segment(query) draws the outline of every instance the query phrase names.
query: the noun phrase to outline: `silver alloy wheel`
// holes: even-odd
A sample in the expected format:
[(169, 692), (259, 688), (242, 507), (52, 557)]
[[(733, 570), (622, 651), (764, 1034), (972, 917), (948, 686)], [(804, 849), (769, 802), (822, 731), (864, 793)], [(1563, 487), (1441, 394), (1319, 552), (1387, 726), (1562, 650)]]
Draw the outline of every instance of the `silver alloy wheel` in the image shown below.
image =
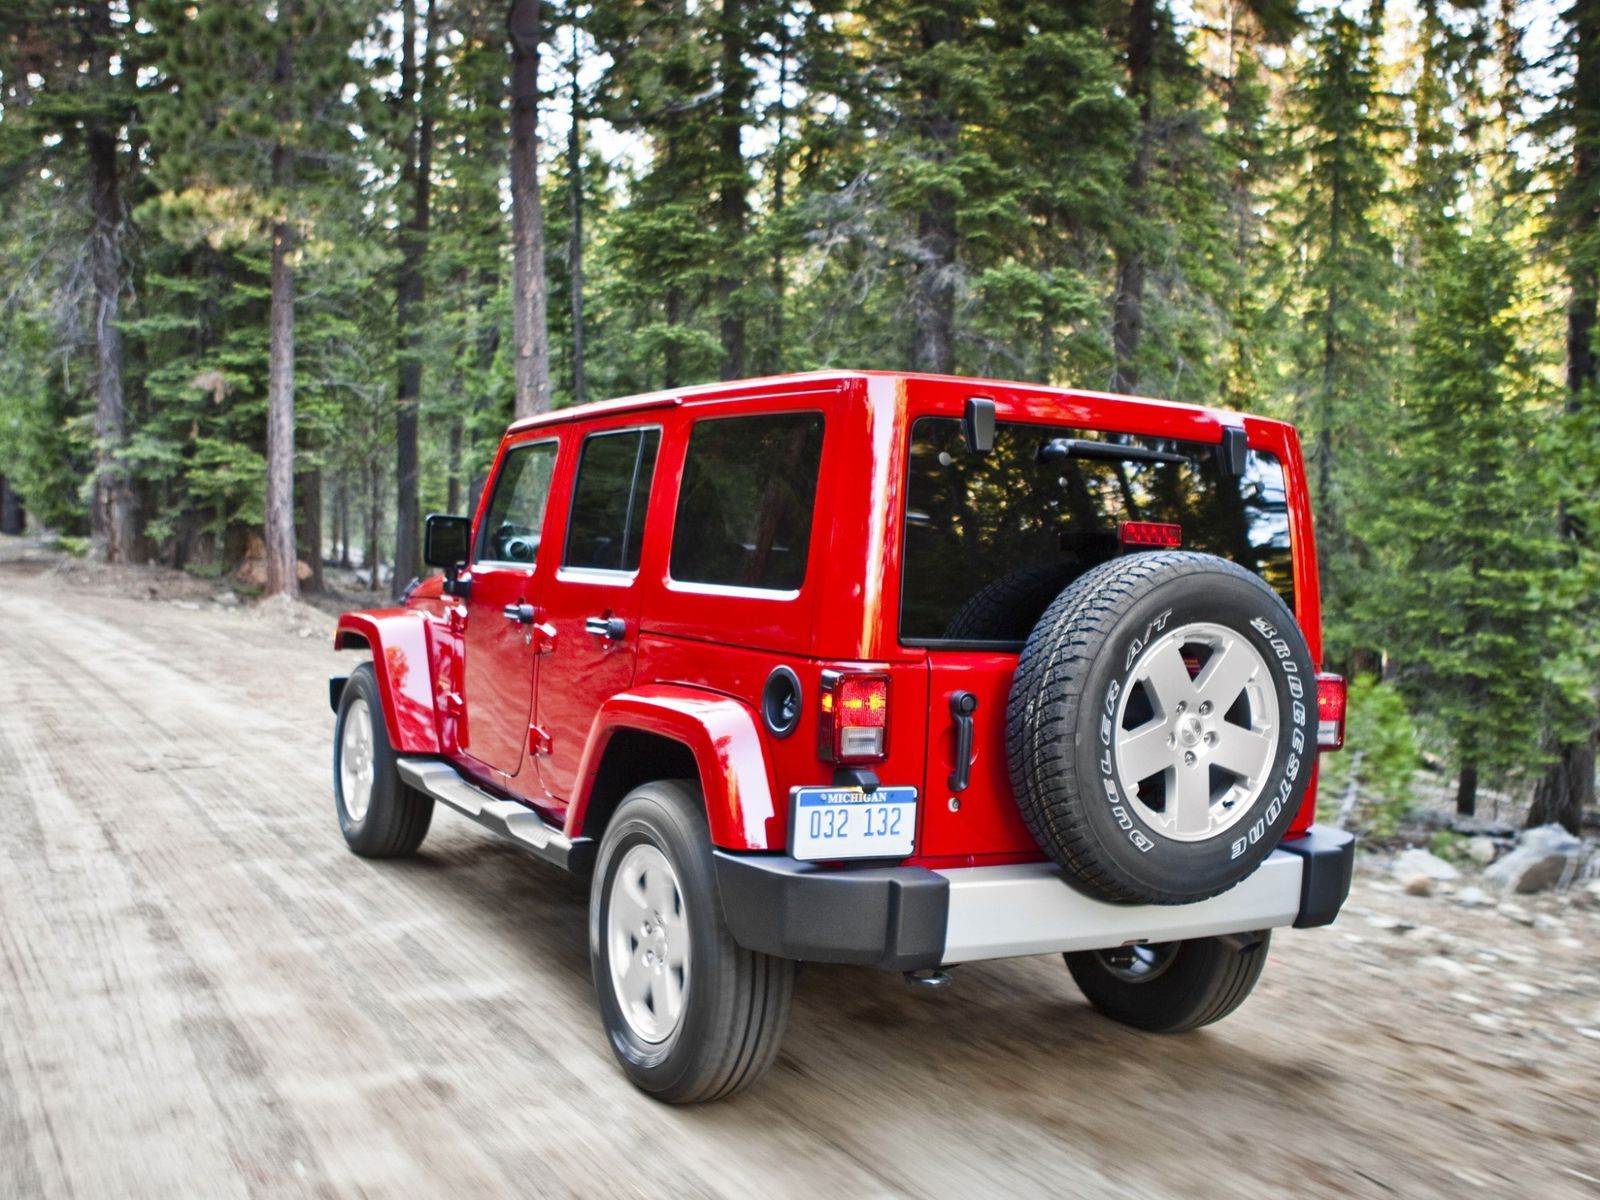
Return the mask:
[(682, 891), (669, 859), (655, 845), (640, 842), (627, 851), (612, 878), (607, 903), (606, 932), (611, 979), (619, 1007), (632, 1032), (647, 1043), (658, 1044), (670, 1038), (682, 1020), (689, 981), (690, 936)]
[(361, 822), (369, 810), (374, 780), (374, 735), (369, 705), (364, 698), (357, 697), (346, 712), (340, 743), (340, 773), (341, 793), (346, 813), (352, 822)]
[[(1123, 793), (1146, 822), (1165, 837), (1184, 842), (1206, 841), (1228, 830), (1251, 810), (1273, 768), (1279, 723), (1278, 701), (1266, 659), (1243, 635), (1222, 625), (1199, 622), (1177, 627), (1151, 644), (1140, 656), (1117, 704), (1115, 745), (1117, 778)], [(1142, 690), (1154, 714), (1135, 728), (1125, 728), (1130, 700)], [(1153, 777), (1162, 778), (1162, 808), (1156, 809), (1140, 794), (1139, 785)], [(1209, 652), (1197, 675), (1191, 676), (1182, 651), (1185, 646), (1202, 646)], [(1243, 695), (1246, 702), (1245, 724), (1227, 719)], [(1213, 787), (1213, 766), (1225, 776), (1221, 787)]]

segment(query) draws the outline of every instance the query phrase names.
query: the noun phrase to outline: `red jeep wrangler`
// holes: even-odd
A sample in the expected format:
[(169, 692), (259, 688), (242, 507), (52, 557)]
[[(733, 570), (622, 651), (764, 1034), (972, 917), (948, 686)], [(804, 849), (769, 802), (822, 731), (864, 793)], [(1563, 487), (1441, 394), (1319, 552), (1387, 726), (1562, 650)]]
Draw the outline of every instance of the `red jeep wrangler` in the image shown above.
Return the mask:
[(1348, 894), (1354, 847), (1348, 835), (1312, 826), (1317, 752), (1342, 742), (1344, 681), (1316, 673), (1321, 651), (1316, 556), (1302, 460), (1294, 429), (1277, 421), (1140, 399), (952, 377), (829, 372), (694, 388), (569, 409), (517, 422), (507, 431), (475, 518), (428, 517), (425, 560), (445, 573), (413, 586), (401, 607), (342, 615), (335, 645), (371, 651), (371, 662), (332, 682), (336, 814), (351, 850), (375, 858), (415, 852), (439, 800), (542, 859), (591, 877), (590, 946), (598, 1004), (615, 1055), (638, 1086), (667, 1101), (711, 1100), (748, 1086), (772, 1063), (787, 1019), (796, 961), (866, 964), (939, 985), (949, 964), (1058, 951), (1089, 1001), (1112, 1018), (1155, 1032), (1194, 1029), (1235, 1009), (1260, 975), (1273, 927), (1328, 924)]

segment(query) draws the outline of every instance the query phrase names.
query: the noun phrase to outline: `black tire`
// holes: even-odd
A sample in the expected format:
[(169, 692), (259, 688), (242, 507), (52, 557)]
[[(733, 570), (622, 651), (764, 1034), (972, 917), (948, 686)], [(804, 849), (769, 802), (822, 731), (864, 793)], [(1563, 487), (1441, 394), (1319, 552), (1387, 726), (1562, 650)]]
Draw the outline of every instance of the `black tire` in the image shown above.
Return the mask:
[(1246, 998), (1260, 977), (1270, 945), (1270, 932), (1222, 936), (1111, 951), (1074, 952), (1063, 955), (1069, 971), (1082, 992), (1096, 1009), (1113, 1020), (1148, 1032), (1165, 1033), (1187, 1032), (1229, 1016)]
[[(725, 1098), (750, 1086), (765, 1073), (776, 1057), (791, 1008), (795, 963), (738, 947), (726, 927), (700, 789), (693, 781), (676, 780), (643, 784), (625, 796), (603, 835), (590, 890), (590, 950), (596, 994), (607, 1037), (623, 1070), (637, 1086), (660, 1101), (690, 1103)], [(614, 879), (631, 848), (652, 845), (670, 864), (689, 938), (682, 1016), (663, 1040), (647, 1041), (630, 1023), (613, 980), (611, 939), (607, 934)]]
[[(345, 841), (352, 852), (365, 858), (391, 858), (414, 854), (427, 835), (434, 807), (433, 799), (406, 785), (400, 778), (384, 722), (382, 703), (371, 663), (361, 663), (350, 676), (342, 692), (334, 734), (333, 777), (336, 812)], [(353, 818), (346, 801), (342, 769), (345, 751), (345, 731), (354, 711), (364, 704), (371, 727), (371, 797), (365, 812)]]
[[(1274, 849), (1300, 808), (1314, 759), (1315, 681), (1309, 650), (1291, 613), (1271, 588), (1244, 568), (1207, 554), (1175, 551), (1134, 554), (1099, 565), (1075, 581), (1048, 607), (1022, 649), (1007, 708), (1008, 770), (1021, 815), (1039, 845), (1092, 895), (1137, 903), (1180, 904), (1218, 895), (1249, 875)], [(1239, 645), (1242, 662), (1257, 664), (1244, 707), (1216, 713), (1209, 702), (1184, 716), (1181, 702), (1162, 726), (1205, 741), (1183, 760), (1205, 775), (1155, 774), (1135, 783), (1124, 776), (1120, 734), (1145, 727), (1134, 708), (1153, 703), (1138, 680), (1147, 656), (1180, 652), (1196, 688), (1205, 681), (1172, 636), (1190, 628), (1219, 630), (1218, 645)], [(1222, 750), (1252, 739), (1259, 764), (1252, 783), (1222, 767)], [(1166, 808), (1168, 780), (1183, 794), (1204, 800)], [(1202, 828), (1177, 829), (1196, 806), (1203, 810)]]
[(1035, 564), (1004, 575), (979, 589), (954, 614), (942, 634), (945, 641), (992, 641), (1019, 642), (1025, 639), (1051, 601), (1084, 569), (1081, 563), (1074, 561)]

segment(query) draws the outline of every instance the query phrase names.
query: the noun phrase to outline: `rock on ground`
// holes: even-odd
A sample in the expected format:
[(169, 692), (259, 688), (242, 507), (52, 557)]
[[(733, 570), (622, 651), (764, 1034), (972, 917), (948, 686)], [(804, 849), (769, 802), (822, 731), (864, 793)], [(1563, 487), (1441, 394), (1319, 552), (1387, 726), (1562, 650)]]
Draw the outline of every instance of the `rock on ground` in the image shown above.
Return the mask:
[(1526, 894), (1537, 892), (1571, 880), (1580, 865), (1583, 844), (1559, 825), (1551, 824), (1526, 831), (1515, 849), (1485, 870), (1483, 878), (1508, 892)]
[(1426, 849), (1412, 848), (1403, 851), (1395, 857), (1392, 868), (1394, 875), (1404, 883), (1416, 877), (1424, 877), (1431, 881), (1453, 881), (1460, 876), (1456, 867)]

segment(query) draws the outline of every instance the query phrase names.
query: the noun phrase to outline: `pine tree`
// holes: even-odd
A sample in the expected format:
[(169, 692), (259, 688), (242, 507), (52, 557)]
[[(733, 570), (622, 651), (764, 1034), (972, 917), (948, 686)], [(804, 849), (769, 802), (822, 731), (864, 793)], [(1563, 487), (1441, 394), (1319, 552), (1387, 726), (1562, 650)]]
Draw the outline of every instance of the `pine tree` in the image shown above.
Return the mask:
[(1366, 26), (1339, 8), (1322, 15), (1297, 74), (1298, 93), (1292, 111), (1297, 168), (1287, 180), (1282, 207), (1295, 264), (1285, 292), (1300, 325), (1294, 347), (1293, 374), (1299, 421), (1311, 440), (1308, 468), (1317, 525), (1318, 550), (1332, 661), (1340, 661), (1355, 649), (1348, 619), (1364, 592), (1360, 545), (1353, 531), (1361, 526), (1375, 432), (1382, 429), (1391, 393), (1390, 348), (1395, 330), (1394, 249), (1386, 229), (1386, 186), (1390, 165), (1386, 100), (1380, 91), (1375, 56), (1381, 32), (1379, 8)]
[(270, 251), (269, 279), (264, 532), (267, 589), (270, 595), (299, 593), (295, 536), (296, 274), (308, 232), (315, 231), (319, 195), (350, 162), (337, 152), (350, 144), (344, 88), (360, 75), (351, 53), (364, 20), (354, 0), (302, 0), (196, 7), (169, 0), (151, 0), (141, 15), (151, 25), (159, 95), (149, 103), (151, 135), (163, 152), (153, 162), (155, 181), (164, 190), (149, 216), (173, 235), (239, 246), (264, 240)]
[(1460, 773), (1458, 809), (1471, 815), (1481, 772), (1504, 777), (1538, 758), (1540, 732), (1552, 722), (1559, 699), (1550, 688), (1551, 666), (1571, 657), (1572, 630), (1556, 599), (1558, 562), (1549, 528), (1548, 478), (1528, 466), (1539, 450), (1539, 428), (1531, 416), (1538, 386), (1517, 319), (1517, 255), (1492, 211), (1470, 232), (1446, 224), (1433, 230), (1418, 267), (1427, 292), (1418, 312), (1392, 454), (1385, 460), (1381, 498), (1366, 528), (1368, 542), (1381, 546), (1381, 586), (1365, 601), (1409, 700), (1452, 748)]
[[(1600, 0), (1575, 0), (1567, 12), (1568, 75), (1559, 106), (1548, 124), (1570, 141), (1569, 158), (1554, 167), (1560, 190), (1552, 212), (1553, 234), (1558, 241), (1567, 272), (1565, 408), (1568, 429), (1590, 444), (1600, 421), (1600, 356), (1595, 343), (1600, 314)], [(1530, 824), (1557, 822), (1576, 834), (1585, 809), (1595, 804), (1596, 740), (1600, 733), (1592, 726), (1578, 735), (1554, 738), (1553, 762), (1539, 783), (1529, 815)], [(1578, 571), (1595, 555), (1591, 525), (1586, 519), (1600, 485), (1593, 452), (1575, 464), (1579, 469), (1565, 481), (1556, 532)], [(1587, 604), (1589, 620), (1596, 619), (1591, 602)]]
[(95, 555), (114, 562), (131, 561), (137, 554), (133, 487), (125, 459), (127, 423), (120, 313), (129, 284), (123, 248), (129, 224), (124, 177), (130, 152), (122, 133), (133, 110), (135, 86), (131, 68), (137, 63), (131, 17), (105, 0), (80, 4), (45, 0), (23, 0), (0, 13), (0, 76), (4, 77), (6, 119), (13, 127), (0, 154), (13, 169), (28, 170), (73, 157), (68, 176), (82, 189), (81, 209), (88, 216), (79, 236), (89, 268), (87, 296), (57, 295), (63, 308), (87, 307), (85, 318), (93, 329), (93, 467), (88, 488), (91, 543)]

